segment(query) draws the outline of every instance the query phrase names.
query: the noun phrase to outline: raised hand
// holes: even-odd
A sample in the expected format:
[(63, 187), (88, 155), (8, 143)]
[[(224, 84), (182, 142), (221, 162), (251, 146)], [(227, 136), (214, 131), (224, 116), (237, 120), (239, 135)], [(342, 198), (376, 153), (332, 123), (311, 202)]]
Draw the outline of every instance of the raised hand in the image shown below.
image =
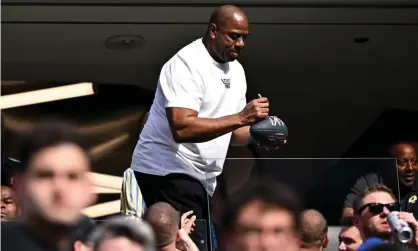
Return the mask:
[(241, 120), (244, 125), (250, 125), (261, 119), (262, 119), (268, 116), (269, 112), (269, 102), (267, 98), (263, 97), (260, 98), (256, 99), (255, 99), (248, 103), (242, 111), (238, 114)]
[(179, 240), (176, 244), (176, 246), (179, 250), (184, 251), (199, 251), (198, 247), (196, 245), (189, 236), (184, 229), (180, 229), (178, 233), (179, 239)]
[(181, 216), (181, 226), (187, 234), (191, 234), (190, 233), (195, 230), (194, 229), (196, 217), (194, 214), (192, 217), (188, 218), (191, 214), (192, 216), (193, 211), (189, 211), (185, 213)]

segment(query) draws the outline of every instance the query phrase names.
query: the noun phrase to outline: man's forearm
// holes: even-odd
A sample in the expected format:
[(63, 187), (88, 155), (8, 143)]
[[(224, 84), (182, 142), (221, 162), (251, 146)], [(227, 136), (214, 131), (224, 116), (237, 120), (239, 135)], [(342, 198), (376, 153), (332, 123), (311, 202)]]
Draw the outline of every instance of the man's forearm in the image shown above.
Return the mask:
[(250, 128), (250, 126), (245, 126), (235, 130), (232, 132), (231, 145), (236, 146), (245, 146), (251, 143), (251, 139), (249, 130)]
[(171, 126), (174, 139), (178, 143), (197, 143), (209, 141), (223, 135), (231, 132), (243, 126), (244, 125), (240, 118), (238, 114), (226, 116), (213, 119), (211, 118), (202, 118), (191, 116), (186, 119), (184, 124), (179, 128), (175, 128)]

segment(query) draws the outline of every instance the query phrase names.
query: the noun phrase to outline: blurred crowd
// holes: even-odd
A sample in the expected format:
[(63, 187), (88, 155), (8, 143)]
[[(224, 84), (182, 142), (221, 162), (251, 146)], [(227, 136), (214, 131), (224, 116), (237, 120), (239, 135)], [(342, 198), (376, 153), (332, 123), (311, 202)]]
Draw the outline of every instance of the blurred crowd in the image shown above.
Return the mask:
[[(161, 202), (150, 205), (139, 214), (123, 213), (103, 221), (96, 221), (83, 215), (82, 209), (94, 203), (96, 199), (92, 183), (88, 176), (93, 164), (86, 150), (85, 142), (72, 125), (61, 121), (47, 121), (38, 124), (25, 133), (17, 140), (19, 161), (3, 157), (2, 164), (1, 208), (1, 250), (31, 250), (35, 251), (48, 250), (100, 251), (131, 250), (203, 250), (202, 245), (192, 240), (191, 235), (198, 226), (196, 217), (192, 211), (182, 214), (167, 203)], [(300, 197), (289, 187), (272, 180), (250, 180), (239, 190), (228, 197), (228, 201), (222, 206), (221, 214), (216, 223), (216, 230), (209, 243), (216, 243), (216, 249), (229, 251), (318, 250), (326, 249), (329, 241), (327, 219), (316, 209), (304, 209)], [(377, 173), (370, 173), (359, 178), (347, 196), (342, 212), (341, 229), (339, 233), (339, 250), (394, 250), (413, 249), (418, 246), (418, 223), (413, 213), (417, 216), (416, 174), (417, 162), (415, 150), (410, 143), (400, 142), (391, 146), (390, 152), (396, 160), (399, 176), (399, 186), (403, 196), (400, 201), (391, 188), (385, 185), (385, 179)], [(395, 212), (400, 223), (411, 229), (413, 235), (405, 240), (400, 237), (396, 227), (392, 226), (388, 217), (391, 212)]]

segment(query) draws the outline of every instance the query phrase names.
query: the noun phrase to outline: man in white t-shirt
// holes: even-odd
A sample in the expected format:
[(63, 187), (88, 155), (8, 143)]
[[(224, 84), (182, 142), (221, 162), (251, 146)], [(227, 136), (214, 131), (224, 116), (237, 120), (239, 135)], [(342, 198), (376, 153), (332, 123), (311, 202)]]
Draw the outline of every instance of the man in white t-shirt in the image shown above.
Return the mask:
[(182, 213), (193, 210), (198, 219), (205, 219), (209, 225), (209, 212), (208, 197), (213, 195), (216, 185), (216, 178), (221, 172), (230, 142), (243, 146), (250, 142), (249, 125), (269, 115), (269, 104), (267, 98), (259, 98), (246, 103), (246, 81), (244, 69), (236, 59), (244, 46), (244, 41), (248, 34), (248, 22), (245, 13), (238, 7), (227, 5), (218, 8), (212, 15), (204, 37), (196, 40), (181, 49), (162, 67), (154, 100), (147, 120), (133, 154), (131, 168), (135, 171), (135, 175), (147, 206), (162, 201), (170, 203), (174, 208)]

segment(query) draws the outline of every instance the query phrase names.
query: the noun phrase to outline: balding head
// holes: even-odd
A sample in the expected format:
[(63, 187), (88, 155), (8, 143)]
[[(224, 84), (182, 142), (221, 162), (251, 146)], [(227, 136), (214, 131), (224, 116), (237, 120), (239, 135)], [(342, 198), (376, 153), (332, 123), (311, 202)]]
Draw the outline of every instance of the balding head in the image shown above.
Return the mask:
[(247, 17), (242, 9), (236, 6), (232, 5), (225, 5), (218, 7), (212, 14), (210, 20), (210, 24), (215, 24), (219, 28), (223, 28), (231, 23), (238, 22), (247, 21)]
[(180, 217), (179, 213), (173, 207), (167, 203), (163, 202), (158, 203), (154, 204), (146, 209), (143, 219), (151, 225), (154, 230), (156, 237), (156, 241), (157, 247), (164, 247), (175, 243), (179, 225), (180, 223)]
[(248, 20), (243, 10), (233, 5), (223, 5), (216, 9), (211, 16), (207, 31), (204, 37), (203, 41), (209, 53), (216, 62), (223, 63), (235, 60), (244, 46), (244, 41), (248, 33)]
[(396, 157), (400, 155), (405, 152), (415, 153), (415, 149), (413, 145), (407, 142), (400, 142), (393, 144), (390, 150), (391, 150), (391, 156)]
[(327, 222), (323, 215), (316, 210), (310, 209), (302, 212), (300, 222), (300, 231), (301, 245), (301, 249), (315, 249), (320, 250), (327, 247), (328, 241), (327, 235), (328, 231), (328, 227)]

